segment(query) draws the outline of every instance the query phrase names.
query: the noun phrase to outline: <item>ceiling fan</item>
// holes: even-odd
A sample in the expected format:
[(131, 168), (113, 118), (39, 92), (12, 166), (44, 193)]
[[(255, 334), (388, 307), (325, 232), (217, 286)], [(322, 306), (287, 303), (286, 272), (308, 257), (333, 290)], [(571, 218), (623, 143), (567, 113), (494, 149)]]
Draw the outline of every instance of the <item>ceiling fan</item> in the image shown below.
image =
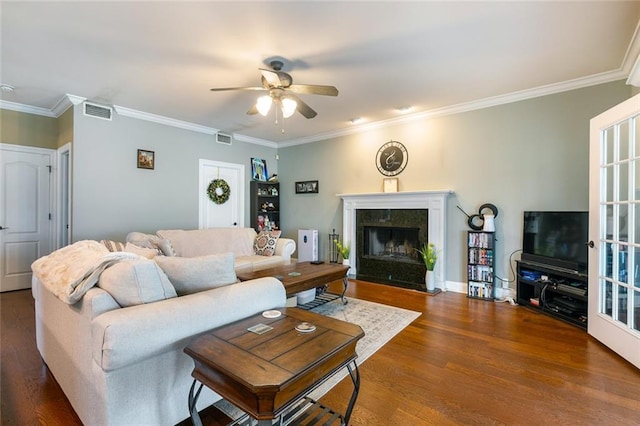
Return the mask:
[(296, 110), (308, 119), (314, 118), (318, 113), (295, 94), (309, 94), (331, 96), (337, 96), (338, 92), (337, 88), (333, 86), (297, 84), (293, 84), (293, 80), (290, 74), (282, 71), (283, 62), (278, 60), (274, 60), (269, 63), (273, 70), (258, 68), (262, 75), (261, 80), (263, 86), (249, 87), (212, 88), (211, 91), (249, 90), (258, 91), (266, 91), (269, 93), (260, 97), (257, 101), (246, 113), (250, 115), (259, 113), (264, 116), (267, 115), (273, 103), (279, 106), (285, 119), (294, 114)]

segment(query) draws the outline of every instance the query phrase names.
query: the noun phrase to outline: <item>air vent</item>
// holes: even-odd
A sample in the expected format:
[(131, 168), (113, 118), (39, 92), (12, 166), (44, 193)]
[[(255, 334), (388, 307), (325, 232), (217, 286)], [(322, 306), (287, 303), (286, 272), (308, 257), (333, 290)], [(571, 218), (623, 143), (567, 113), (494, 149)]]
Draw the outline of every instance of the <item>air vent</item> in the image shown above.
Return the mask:
[(107, 107), (100, 105), (84, 102), (84, 113), (85, 115), (93, 117), (111, 121), (112, 119), (112, 113), (113, 111), (111, 107)]
[(230, 135), (225, 134), (221, 133), (216, 133), (216, 140), (217, 142), (222, 144), (231, 145), (232, 143), (232, 136)]

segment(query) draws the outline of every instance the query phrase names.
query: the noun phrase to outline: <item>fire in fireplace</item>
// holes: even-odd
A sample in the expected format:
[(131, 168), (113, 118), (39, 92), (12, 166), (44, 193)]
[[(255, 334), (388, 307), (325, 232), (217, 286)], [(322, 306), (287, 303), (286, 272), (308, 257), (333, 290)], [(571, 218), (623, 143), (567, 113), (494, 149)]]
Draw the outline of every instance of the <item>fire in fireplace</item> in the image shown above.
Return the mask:
[(421, 247), (424, 242), (428, 241), (428, 209), (358, 209), (356, 213), (357, 263), (357, 278), (365, 280), (419, 290), (426, 290), (424, 280), (426, 268), (415, 250)]

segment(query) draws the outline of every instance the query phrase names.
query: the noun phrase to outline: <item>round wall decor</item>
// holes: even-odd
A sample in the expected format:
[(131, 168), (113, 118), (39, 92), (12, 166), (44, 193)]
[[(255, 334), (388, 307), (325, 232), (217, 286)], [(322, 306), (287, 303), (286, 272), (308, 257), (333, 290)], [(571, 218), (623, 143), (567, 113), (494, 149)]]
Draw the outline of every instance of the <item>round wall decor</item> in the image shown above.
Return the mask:
[(230, 193), (230, 188), (227, 182), (223, 179), (215, 179), (210, 182), (207, 189), (207, 193), (210, 200), (217, 204), (224, 204), (229, 199)]
[(379, 172), (386, 176), (395, 176), (401, 173), (407, 165), (408, 159), (408, 154), (407, 150), (403, 144), (399, 142), (391, 140), (383, 145), (381, 147), (378, 151), (376, 157), (376, 165)]

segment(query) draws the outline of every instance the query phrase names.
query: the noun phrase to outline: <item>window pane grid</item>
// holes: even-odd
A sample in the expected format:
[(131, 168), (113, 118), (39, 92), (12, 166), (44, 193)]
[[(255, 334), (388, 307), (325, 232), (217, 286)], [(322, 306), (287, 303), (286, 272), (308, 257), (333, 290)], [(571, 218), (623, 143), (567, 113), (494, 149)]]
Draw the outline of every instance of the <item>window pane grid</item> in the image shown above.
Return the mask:
[(601, 131), (600, 204), (601, 232), (599, 246), (600, 267), (599, 276), (599, 312), (608, 316), (618, 323), (636, 331), (640, 330), (640, 229), (640, 150), (637, 132), (640, 127), (640, 116), (636, 116)]

